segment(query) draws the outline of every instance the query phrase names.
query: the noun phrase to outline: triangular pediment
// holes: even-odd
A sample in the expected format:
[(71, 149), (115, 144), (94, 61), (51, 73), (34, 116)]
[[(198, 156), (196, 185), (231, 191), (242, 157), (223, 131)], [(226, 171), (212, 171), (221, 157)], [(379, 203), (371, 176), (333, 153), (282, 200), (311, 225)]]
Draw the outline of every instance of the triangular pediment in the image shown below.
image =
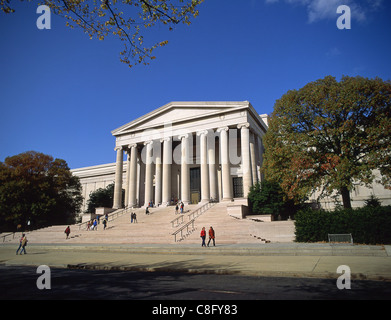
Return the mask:
[(161, 127), (168, 124), (175, 124), (179, 123), (207, 117), (213, 115), (226, 113), (231, 111), (245, 108), (249, 106), (249, 102), (171, 102), (119, 128), (111, 132), (115, 136), (122, 135), (138, 131)]

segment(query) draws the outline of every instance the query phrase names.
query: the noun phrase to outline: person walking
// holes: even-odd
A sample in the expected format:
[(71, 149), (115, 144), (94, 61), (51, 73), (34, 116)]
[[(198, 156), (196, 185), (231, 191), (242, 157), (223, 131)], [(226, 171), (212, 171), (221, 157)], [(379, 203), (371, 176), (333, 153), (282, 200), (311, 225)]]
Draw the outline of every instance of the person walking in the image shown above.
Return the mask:
[(215, 232), (213, 228), (212, 229), (212, 225), (209, 230), (209, 240), (207, 245), (209, 248), (210, 241), (213, 240), (213, 246), (215, 246)]
[(133, 219), (134, 223), (137, 223), (137, 216), (135, 212), (133, 214)]
[(69, 237), (69, 235), (71, 231), (70, 230), (70, 226), (69, 226), (65, 229), (64, 233), (66, 234), (66, 239), (70, 238)]
[(27, 238), (24, 233), (23, 235), (22, 233), (22, 236), (20, 240), (20, 241), (19, 247), (16, 252), (17, 255), (21, 247), (23, 249), (20, 251), (20, 255), (21, 255), (23, 251), (25, 255), (26, 254), (27, 254), (25, 247), (27, 246), (27, 242), (28, 242)]
[(104, 229), (105, 231), (107, 224), (107, 220), (105, 219), (103, 221)]
[(23, 232), (21, 239), (20, 237), (19, 245), (18, 249), (16, 251), (16, 255), (17, 255), (22, 246), (22, 242), (25, 236), (25, 235)]
[(204, 246), (206, 247), (205, 241), (206, 235), (205, 227), (203, 227), (201, 231), (200, 237), (202, 238), (202, 247)]

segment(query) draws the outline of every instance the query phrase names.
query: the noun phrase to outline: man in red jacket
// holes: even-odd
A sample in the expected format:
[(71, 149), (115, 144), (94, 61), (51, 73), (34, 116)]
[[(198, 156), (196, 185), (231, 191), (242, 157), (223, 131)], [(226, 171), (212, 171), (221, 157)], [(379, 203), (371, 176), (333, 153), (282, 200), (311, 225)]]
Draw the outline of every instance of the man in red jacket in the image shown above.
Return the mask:
[(205, 227), (203, 227), (201, 232), (200, 236), (202, 239), (202, 247), (204, 246), (206, 247), (205, 241), (206, 235)]
[(208, 246), (209, 248), (209, 244), (212, 239), (213, 241), (213, 246), (215, 246), (215, 233), (213, 227), (212, 229), (212, 225), (209, 230), (209, 237)]

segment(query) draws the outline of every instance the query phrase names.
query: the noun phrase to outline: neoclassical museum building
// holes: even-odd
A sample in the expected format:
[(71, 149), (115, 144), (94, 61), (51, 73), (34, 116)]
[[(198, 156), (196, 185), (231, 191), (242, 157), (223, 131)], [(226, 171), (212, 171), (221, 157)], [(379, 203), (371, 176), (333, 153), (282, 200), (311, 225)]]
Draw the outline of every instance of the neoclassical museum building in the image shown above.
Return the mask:
[[(262, 136), (266, 133), (268, 124), (267, 115), (259, 115), (249, 101), (238, 102), (231, 101), (227, 102), (171, 102), (112, 131), (115, 141), (116, 162), (112, 163), (72, 170), (73, 174), (79, 177), (83, 187), (84, 204), (82, 210), (85, 210), (89, 194), (99, 188), (103, 188), (114, 182), (115, 184), (113, 209), (121, 208), (122, 189), (125, 189), (125, 207), (141, 207), (153, 203), (154, 206), (166, 206), (180, 200), (186, 204), (190, 203), (194, 204), (212, 201), (232, 201), (247, 205), (246, 197), (251, 186), (262, 179), (260, 172), (263, 156)], [(376, 184), (372, 188), (358, 187), (352, 193), (352, 206), (361, 205), (373, 193), (386, 204), (391, 204), (391, 192)], [(326, 206), (328, 199), (323, 199)]]

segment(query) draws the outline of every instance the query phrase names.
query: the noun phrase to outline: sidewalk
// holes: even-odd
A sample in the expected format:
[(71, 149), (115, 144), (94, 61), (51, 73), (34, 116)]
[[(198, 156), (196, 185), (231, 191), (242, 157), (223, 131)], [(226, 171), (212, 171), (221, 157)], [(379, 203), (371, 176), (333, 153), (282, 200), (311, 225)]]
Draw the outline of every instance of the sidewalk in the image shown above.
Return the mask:
[(149, 272), (158, 271), (217, 274), (229, 274), (254, 276), (304, 277), (323, 278), (338, 278), (337, 268), (341, 265), (350, 267), (352, 279), (373, 280), (384, 280), (391, 281), (391, 246), (336, 245), (322, 244), (274, 243), (272, 244), (240, 244), (223, 245), (207, 248), (202, 248), (198, 245), (158, 244), (121, 245), (65, 244), (32, 244), (27, 247), (28, 255), (14, 255), (17, 248), (16, 244), (6, 244), (0, 245), (0, 264), (11, 266), (27, 265), (32, 266), (47, 265), (51, 267), (89, 269), (145, 271)]

